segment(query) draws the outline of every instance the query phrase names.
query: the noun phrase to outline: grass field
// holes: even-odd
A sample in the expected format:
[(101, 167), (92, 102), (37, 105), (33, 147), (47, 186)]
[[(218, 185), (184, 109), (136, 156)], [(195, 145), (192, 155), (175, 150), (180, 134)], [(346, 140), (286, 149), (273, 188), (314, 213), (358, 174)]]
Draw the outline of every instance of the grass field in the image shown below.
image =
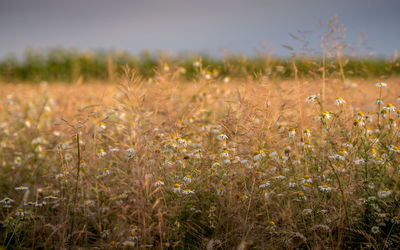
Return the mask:
[(398, 96), (400, 92), (399, 78), (385, 79), (386, 84), (375, 85), (382, 80), (372, 78), (350, 81), (305, 79), (228, 81), (201, 79), (186, 82), (160, 77), (150, 83), (130, 71), (115, 84), (100, 82), (81, 84), (44, 83), (36, 85), (4, 84), (0, 86), (0, 196), (1, 243), (5, 249), (43, 248), (60, 249), (82, 247), (112, 248), (243, 249), (300, 249), (394, 248), (400, 244), (399, 174), (400, 160)]

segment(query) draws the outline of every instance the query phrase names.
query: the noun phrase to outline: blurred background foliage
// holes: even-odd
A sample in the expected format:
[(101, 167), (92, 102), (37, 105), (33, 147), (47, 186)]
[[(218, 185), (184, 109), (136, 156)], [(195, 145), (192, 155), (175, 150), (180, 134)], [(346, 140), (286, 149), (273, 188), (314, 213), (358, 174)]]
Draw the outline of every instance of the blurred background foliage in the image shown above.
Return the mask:
[[(84, 52), (74, 49), (54, 48), (46, 50), (39, 50), (27, 49), (21, 58), (11, 54), (0, 61), (0, 82), (14, 82), (37, 83), (44, 81), (53, 82), (67, 82), (72, 83), (78, 81), (86, 82), (95, 80), (114, 81), (123, 71), (124, 67), (128, 66), (133, 69), (145, 79), (155, 79), (166, 76), (171, 78), (183, 80), (195, 80), (209, 74), (211, 79), (221, 80), (227, 77), (238, 80), (253, 79), (282, 79), (293, 78), (297, 68), (297, 76), (307, 78), (320, 78), (324, 70), (327, 77), (341, 77), (339, 72), (340, 62), (334, 57), (326, 58), (325, 67), (322, 56), (299, 56), (293, 55), (287, 58), (270, 56), (262, 53), (249, 57), (237, 54), (231, 54), (220, 57), (215, 57), (205, 53), (181, 53), (177, 55), (169, 55), (169, 53), (144, 51), (137, 55), (132, 54), (125, 51), (113, 51), (99, 50)], [(396, 54), (391, 58), (365, 57), (341, 57), (345, 76), (347, 79), (356, 78), (386, 78), (400, 75), (400, 64)]]

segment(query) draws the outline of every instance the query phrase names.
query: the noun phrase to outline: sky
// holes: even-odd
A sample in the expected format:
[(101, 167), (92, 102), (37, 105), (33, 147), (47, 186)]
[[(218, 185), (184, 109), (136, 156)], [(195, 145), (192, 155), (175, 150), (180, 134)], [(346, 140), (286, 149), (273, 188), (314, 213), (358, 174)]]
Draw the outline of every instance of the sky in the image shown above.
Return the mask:
[(337, 15), (340, 23), (344, 24), (347, 29), (346, 40), (356, 45), (362, 31), (365, 31), (365, 40), (364, 53), (375, 51), (378, 56), (391, 56), (395, 49), (400, 49), (400, 0), (195, 0), (38, 0), (0, 0), (0, 58), (12, 53), (20, 56), (26, 48), (42, 49), (58, 47), (75, 48), (83, 51), (93, 49), (105, 49), (124, 50), (138, 54), (141, 50), (180, 52), (206, 52), (218, 56), (228, 52), (254, 55), (257, 48), (262, 50), (264, 41), (276, 56), (286, 56), (290, 53), (281, 44), (291, 45), (296, 48), (300, 43), (292, 39), (288, 33), (297, 34), (298, 30), (312, 31), (307, 38), (317, 50), (320, 38), (326, 26), (321, 27), (320, 23), (326, 24), (330, 16)]

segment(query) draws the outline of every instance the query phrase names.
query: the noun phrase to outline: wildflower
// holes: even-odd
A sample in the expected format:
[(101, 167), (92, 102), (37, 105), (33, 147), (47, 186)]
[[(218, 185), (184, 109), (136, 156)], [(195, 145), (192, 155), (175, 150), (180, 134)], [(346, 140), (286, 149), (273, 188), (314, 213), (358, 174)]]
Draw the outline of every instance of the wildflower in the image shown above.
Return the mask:
[(395, 119), (391, 117), (390, 117), (388, 121), (388, 125), (387, 123), (386, 128), (390, 128), (388, 129), (393, 128), (394, 128), (398, 125), (395, 123)]
[(396, 224), (400, 224), (400, 220), (398, 216), (394, 216), (391, 220), (392, 223)]
[(195, 192), (190, 189), (186, 189), (181, 192), (184, 194), (195, 194), (193, 193)]
[(388, 104), (384, 107), (383, 108), (384, 110), (389, 111), (393, 111), (394, 112), (395, 111), (395, 107), (390, 103)]
[(170, 68), (168, 64), (166, 63), (164, 63), (163, 68), (164, 71), (167, 72), (171, 69)]
[(313, 210), (309, 208), (305, 209), (302, 211), (302, 214), (306, 216), (307, 215), (311, 214)]
[(190, 175), (186, 175), (183, 179), (184, 181), (190, 183), (192, 180)]
[(240, 163), (247, 166), (251, 165), (251, 164), (248, 158), (245, 159), (241, 160), (240, 159)]
[(181, 146), (186, 148), (188, 144), (188, 141), (187, 140), (180, 137), (177, 137), (176, 140)]
[(219, 125), (214, 125), (213, 127), (212, 125), (210, 132), (216, 134), (220, 132), (221, 128), (221, 126)]
[(33, 146), (34, 145), (39, 144), (41, 144), (45, 141), (40, 137), (36, 137), (38, 138), (34, 138), (32, 141)]
[(211, 72), (210, 71), (206, 71), (204, 74), (204, 78), (208, 80), (211, 79)]
[(328, 212), (329, 211), (325, 209), (321, 209), (319, 212), (322, 214), (327, 214)]
[(182, 74), (186, 74), (187, 71), (186, 68), (185, 68), (181, 66), (181, 67), (178, 68), (179, 72)]
[(103, 148), (100, 148), (98, 154), (97, 153), (98, 158), (102, 158), (102, 157), (106, 156), (107, 153), (106, 152)]
[(331, 187), (330, 187), (326, 184), (325, 184), (321, 186), (318, 186), (320, 190), (324, 192), (328, 192), (331, 191)]
[(109, 236), (110, 232), (109, 230), (104, 229), (101, 233), (102, 238), (105, 239)]
[(353, 124), (355, 126), (361, 127), (364, 126), (364, 122), (362, 120), (354, 119)]
[(219, 134), (217, 137), (217, 139), (222, 141), (223, 140), (228, 140), (228, 136), (224, 134)]
[(22, 158), (20, 156), (16, 156), (18, 157), (15, 157), (14, 162), (15, 165), (20, 166), (22, 163)]
[(30, 120), (26, 120), (24, 124), (25, 124), (26, 127), (30, 128), (31, 126), (32, 125)]
[(46, 203), (40, 203), (36, 202), (32, 204), (36, 207), (41, 207)]
[(122, 245), (125, 246), (131, 247), (135, 246), (136, 243), (133, 241), (127, 240), (123, 242)]
[(304, 178), (302, 178), (301, 182), (302, 184), (307, 183), (312, 183), (312, 179), (309, 175), (305, 175)]
[(200, 67), (201, 64), (200, 61), (196, 60), (193, 64), (194, 67)]
[(7, 206), (7, 207), (11, 206), (11, 203), (14, 203), (14, 200), (8, 197), (3, 198), (1, 201), (0, 199), (0, 204), (5, 204), (2, 206)]
[(118, 195), (118, 199), (124, 199), (128, 197), (129, 196), (125, 193), (121, 193), (123, 194)]
[(335, 105), (340, 106), (338, 105), (343, 105), (345, 103), (344, 99), (340, 98), (342, 97), (337, 97), (335, 101)]
[(135, 152), (134, 148), (130, 147), (128, 147), (125, 151), (125, 157), (128, 159), (130, 159), (134, 157), (135, 153)]
[(214, 162), (212, 165), (213, 168), (218, 167), (221, 165), (217, 162)]
[(361, 111), (357, 108), (356, 107), (357, 110), (355, 115), (358, 117), (356, 118), (360, 120), (363, 119), (364, 115), (362, 111)]
[(231, 77), (227, 76), (223, 78), (223, 82), (226, 83), (230, 82), (230, 78)]
[(100, 122), (97, 128), (98, 131), (101, 132), (105, 131), (106, 130), (106, 126), (104, 122)]
[(221, 153), (221, 157), (225, 158), (229, 158), (229, 154), (227, 150), (226, 149)]
[[(389, 150), (397, 153), (400, 153), (400, 146), (398, 146), (390, 145)], [(384, 155), (387, 156), (387, 154)], [(384, 156), (383, 158), (385, 158)]]
[(16, 216), (22, 218), (20, 217), (24, 217), (25, 214), (23, 209), (17, 209), (17, 210), (15, 214)]
[(366, 203), (367, 201), (367, 199), (363, 197), (359, 198), (358, 201), (362, 204)]
[(104, 168), (101, 176), (103, 177), (107, 176), (111, 174), (110, 170), (108, 168)]
[(289, 137), (292, 138), (294, 137), (296, 133), (295, 128), (290, 128), (289, 131)]
[(115, 152), (119, 152), (119, 148), (115, 147), (109, 147), (109, 153)]
[(351, 148), (354, 146), (349, 142), (345, 142), (347, 143), (343, 143), (342, 146), (347, 148)]
[(289, 187), (295, 187), (296, 185), (296, 183), (294, 179), (290, 179), (289, 182)]
[(233, 159), (231, 158), (226, 158), (228, 159), (224, 159), (223, 162), (225, 164), (229, 164), (227, 165), (231, 164)]
[(277, 179), (285, 179), (286, 177), (282, 175), (279, 175), (273, 178)]
[(58, 200), (58, 197), (51, 195), (44, 197), (45, 200)]
[(378, 234), (380, 231), (379, 227), (378, 226), (374, 226), (371, 228), (371, 232), (374, 234)]
[(45, 105), (44, 107), (44, 111), (49, 112), (51, 111), (51, 107), (49, 105)]
[(345, 153), (342, 151), (340, 151), (336, 154), (335, 154), (328, 156), (330, 159), (337, 159), (343, 161), (345, 160), (345, 156), (344, 158)]
[(160, 180), (158, 180), (153, 184), (155, 187), (164, 185), (164, 182), (163, 181), (159, 179)]
[(327, 120), (331, 118), (331, 115), (329, 111), (325, 111), (319, 116), (320, 120), (326, 119)]
[(235, 195), (238, 200), (242, 201), (248, 198), (248, 196), (247, 195), (243, 195), (239, 193), (238, 193)]
[(358, 165), (365, 163), (365, 160), (362, 158), (357, 157), (354, 161), (355, 164)]
[(264, 188), (270, 186), (270, 182), (268, 181), (264, 181), (260, 184), (262, 185), (259, 185), (259, 188)]
[(28, 190), (29, 188), (25, 186), (18, 186), (20, 187), (16, 187), (15, 190)]
[(14, 226), (15, 224), (14, 220), (15, 222), (15, 219), (11, 216), (10, 216), (4, 221), (2, 222), (3, 226)]
[(387, 86), (387, 84), (383, 82), (379, 82), (378, 84), (377, 82), (375, 86), (380, 87), (378, 88), (385, 87)]
[(177, 193), (181, 191), (181, 186), (180, 188), (181, 185), (177, 183), (175, 185), (174, 183), (173, 192)]
[(137, 231), (137, 226), (135, 224), (131, 224), (130, 226), (130, 230), (129, 230), (131, 234), (131, 236), (134, 236), (132, 234), (136, 233)]
[(213, 69), (212, 74), (214, 77), (217, 77), (219, 73), (220, 72), (216, 69)]
[(307, 103), (311, 103), (315, 101), (317, 98), (317, 96), (316, 95), (312, 95), (308, 97), (307, 96), (306, 101)]
[(37, 153), (41, 153), (43, 149), (42, 148), (40, 145), (37, 145), (35, 148), (35, 152)]
[(86, 200), (85, 203), (86, 206), (94, 206), (95, 205), (95, 201), (91, 200)]
[(62, 149), (66, 149), (70, 146), (71, 142), (69, 141), (67, 141), (63, 143), (62, 142), (61, 147)]
[(311, 133), (309, 129), (305, 129), (303, 132), (304, 136), (309, 137), (311, 136)]
[(387, 188), (383, 189), (385, 190), (380, 190), (378, 193), (378, 197), (381, 198), (385, 198), (391, 194), (392, 194), (392, 190), (390, 190)]
[(30, 202), (26, 202), (25, 201), (24, 206), (33, 206), (37, 203), (36, 202), (28, 201)]
[(376, 105), (383, 105), (384, 104), (381, 98), (377, 98), (375, 102)]
[(68, 161), (72, 160), (73, 157), (71, 153), (70, 152), (66, 152), (64, 156), (65, 160)]
[(70, 174), (69, 173), (68, 171), (63, 171), (63, 173), (58, 174), (55, 176), (57, 180), (62, 179), (66, 178), (64, 177)]
[(266, 156), (265, 152), (261, 149), (262, 150), (256, 151), (255, 150), (253, 154), (253, 158), (256, 162), (257, 161)]
[(112, 241), (108, 244), (111, 244), (109, 245), (113, 247), (119, 244), (119, 242)]
[(38, 155), (39, 160), (40, 159), (44, 159), (46, 155), (46, 153), (44, 152), (40, 152)]

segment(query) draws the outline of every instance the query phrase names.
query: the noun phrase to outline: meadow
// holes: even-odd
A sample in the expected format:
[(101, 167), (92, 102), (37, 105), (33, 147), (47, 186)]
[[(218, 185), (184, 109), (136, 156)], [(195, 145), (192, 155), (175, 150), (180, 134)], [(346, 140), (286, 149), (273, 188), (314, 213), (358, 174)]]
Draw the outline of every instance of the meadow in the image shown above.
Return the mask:
[[(231, 77), (202, 64), (199, 59), (190, 63), (197, 72), (192, 78), (178, 77), (187, 68), (164, 64), (151, 78), (129, 67), (111, 81), (102, 79), (84, 83), (80, 80), (67, 84), (55, 81), (30, 84), (5, 82), (0, 87), (0, 196), (1, 245), (6, 249), (45, 249), (86, 248), (109, 249), (115, 248), (150, 249), (290, 249), (395, 248), (400, 244), (399, 173), (400, 168), (399, 113), (400, 79), (394, 74), (377, 77), (371, 76), (348, 79), (324, 69), (314, 71), (314, 77), (301, 75), (295, 63), (272, 68), (272, 72), (293, 72), (287, 76), (246, 74), (241, 77)], [(396, 58), (390, 67), (396, 67)]]

